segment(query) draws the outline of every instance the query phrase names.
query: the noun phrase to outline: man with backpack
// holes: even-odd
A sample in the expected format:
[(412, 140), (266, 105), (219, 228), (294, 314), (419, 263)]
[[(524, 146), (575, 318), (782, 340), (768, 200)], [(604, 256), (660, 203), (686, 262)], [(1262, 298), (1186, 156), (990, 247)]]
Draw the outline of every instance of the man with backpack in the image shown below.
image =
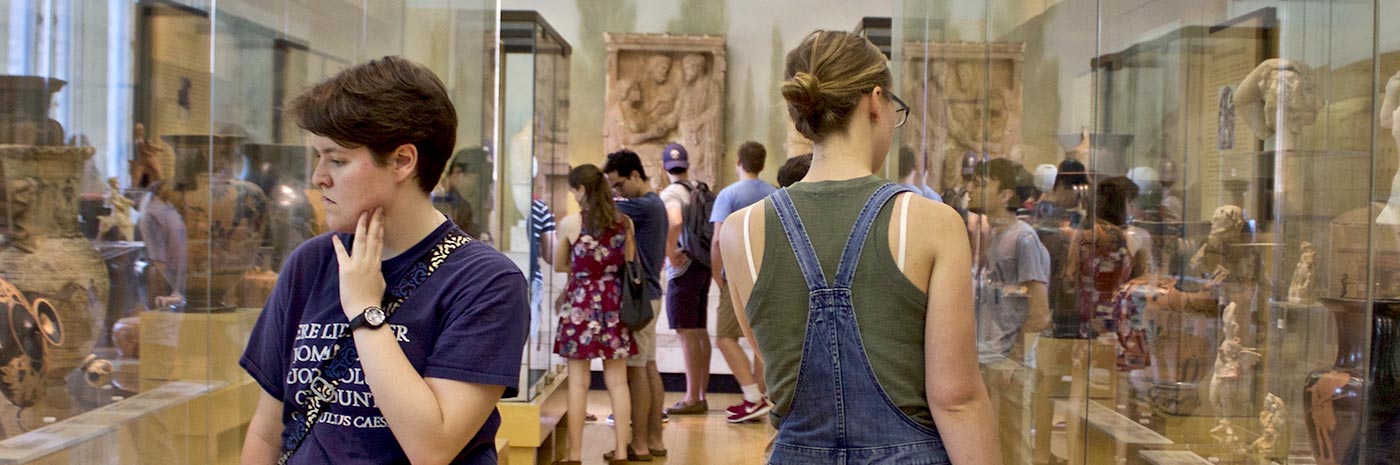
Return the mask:
[(709, 219), (715, 196), (705, 183), (690, 179), (688, 157), (685, 147), (676, 143), (670, 143), (662, 149), (663, 165), (671, 183), (659, 194), (666, 206), (669, 227), (666, 245), (667, 264), (665, 272), (667, 281), (666, 298), (666, 309), (671, 328), (680, 336), (686, 368), (687, 387), (685, 396), (665, 412), (669, 415), (704, 414), (709, 410), (705, 395), (709, 380), (712, 345), (707, 327), (708, 319), (708, 297), (711, 284), (710, 255), (709, 250), (713, 229)]

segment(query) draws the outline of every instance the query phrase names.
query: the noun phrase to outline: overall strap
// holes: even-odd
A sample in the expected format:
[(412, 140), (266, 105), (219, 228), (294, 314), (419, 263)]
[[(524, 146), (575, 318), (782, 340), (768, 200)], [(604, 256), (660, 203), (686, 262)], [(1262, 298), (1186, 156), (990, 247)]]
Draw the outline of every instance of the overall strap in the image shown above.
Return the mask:
[(798, 214), (786, 187), (774, 193), (769, 198), (785, 232), (810, 291), (826, 288), (826, 279), (819, 260), (801, 219)]
[(876, 190), (859, 214), (846, 243), (833, 287), (842, 288), (849, 288), (852, 284), (866, 238), (883, 206), (896, 195), (902, 192), (914, 192), (908, 188), (892, 183), (888, 183)]
[[(293, 423), (283, 445), (283, 451), (278, 460), (278, 465), (285, 465), (304, 442), (332, 399), (340, 381), (359, 358), (348, 329), (336, 341), (332, 347), (333, 355), (322, 363), (318, 375), (308, 384), (311, 395), (291, 416)], [(443, 264), (453, 251), (474, 240), (452, 229), (437, 243), (431, 251), (415, 263), (412, 268), (404, 273), (392, 289), (387, 290), (382, 300), (382, 307), (387, 320), (420, 285), (428, 279), (439, 266)]]

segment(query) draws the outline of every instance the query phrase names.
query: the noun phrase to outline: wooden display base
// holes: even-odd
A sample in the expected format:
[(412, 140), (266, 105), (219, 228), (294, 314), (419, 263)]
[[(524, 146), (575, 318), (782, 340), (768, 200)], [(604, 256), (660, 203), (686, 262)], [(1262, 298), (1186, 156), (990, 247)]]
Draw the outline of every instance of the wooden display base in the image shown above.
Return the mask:
[(1003, 464), (1027, 464), (1031, 448), (1030, 425), (1030, 404), (1031, 372), (1025, 366), (1010, 360), (1003, 360), (994, 364), (985, 364), (981, 366), (984, 383), (987, 387), (992, 405), (1002, 456)]
[(1067, 441), (1069, 448), (1069, 463), (1095, 465), (1125, 465), (1145, 464), (1141, 451), (1168, 448), (1175, 442), (1096, 400), (1085, 402), (1081, 400), (1056, 400), (1056, 406), (1068, 413), (1069, 431)]
[(147, 311), (141, 313), (140, 352), (140, 389), (144, 391), (171, 381), (184, 380), (214, 380), (237, 384), (247, 380), (247, 375), (237, 363), (261, 311), (257, 308), (239, 308), (231, 312), (215, 313), (181, 313), (165, 311)]
[[(171, 431), (188, 431), (190, 425), (203, 425), (211, 418), (193, 415), (218, 414), (210, 410), (199, 410), (196, 404), (214, 405), (228, 402), (219, 395), (234, 389), (223, 383), (172, 382), (116, 403), (78, 415), (63, 421), (0, 441), (0, 464), (28, 464), (51, 465), (85, 463), (126, 464), (161, 464), (210, 463), (203, 451), (196, 454), (179, 438), (172, 436)], [(236, 463), (238, 450), (234, 449), (232, 463)]]
[(563, 419), (567, 409), (568, 388), (566, 375), (560, 374), (551, 385), (540, 387), (533, 402), (498, 402), (497, 407), (503, 420), (497, 435), (498, 440), (507, 440), (509, 444), (509, 454), (501, 454), (501, 463), (509, 463), (513, 465), (532, 465), (552, 463), (565, 448), (563, 436)]

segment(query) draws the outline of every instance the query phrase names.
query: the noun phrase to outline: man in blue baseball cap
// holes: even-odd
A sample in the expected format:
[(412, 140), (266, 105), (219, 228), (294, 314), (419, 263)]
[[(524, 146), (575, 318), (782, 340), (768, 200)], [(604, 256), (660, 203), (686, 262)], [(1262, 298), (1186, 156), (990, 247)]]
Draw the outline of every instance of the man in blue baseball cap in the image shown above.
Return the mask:
[(665, 272), (667, 284), (665, 305), (670, 326), (680, 336), (686, 364), (687, 385), (685, 397), (666, 410), (667, 415), (688, 414), (705, 414), (709, 408), (704, 394), (708, 385), (712, 345), (707, 327), (708, 298), (711, 282), (711, 271), (707, 264), (708, 254), (687, 253), (693, 247), (680, 246), (693, 232), (684, 226), (694, 223), (687, 220), (686, 215), (704, 215), (703, 224), (708, 225), (709, 211), (699, 212), (702, 208), (691, 208), (695, 198), (706, 196), (713, 200), (713, 195), (705, 183), (690, 179), (688, 154), (685, 147), (677, 143), (670, 143), (662, 149), (662, 162), (671, 183), (659, 194), (666, 205), (670, 225), (666, 245), (667, 264)]

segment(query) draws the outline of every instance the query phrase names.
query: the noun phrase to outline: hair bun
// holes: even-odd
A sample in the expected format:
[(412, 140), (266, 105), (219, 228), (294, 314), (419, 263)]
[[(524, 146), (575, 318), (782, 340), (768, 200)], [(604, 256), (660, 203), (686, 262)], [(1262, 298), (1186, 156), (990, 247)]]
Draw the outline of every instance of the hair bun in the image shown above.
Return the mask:
[(788, 103), (804, 109), (811, 110), (815, 109), (821, 102), (821, 84), (817, 77), (807, 72), (797, 72), (793, 77), (783, 83), (780, 90), (782, 95)]

